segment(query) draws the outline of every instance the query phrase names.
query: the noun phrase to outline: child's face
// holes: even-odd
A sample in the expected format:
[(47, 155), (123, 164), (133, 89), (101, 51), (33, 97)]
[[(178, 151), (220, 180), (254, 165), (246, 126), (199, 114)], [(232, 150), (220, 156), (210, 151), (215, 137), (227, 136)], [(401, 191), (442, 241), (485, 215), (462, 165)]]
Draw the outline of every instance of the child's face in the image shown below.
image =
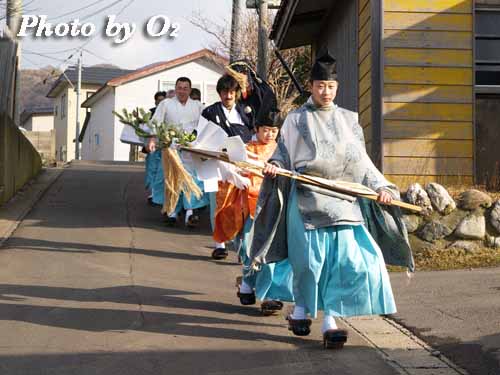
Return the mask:
[(259, 126), (257, 132), (257, 138), (261, 143), (266, 144), (275, 141), (277, 137), (279, 132), (279, 128), (275, 127), (267, 126)]

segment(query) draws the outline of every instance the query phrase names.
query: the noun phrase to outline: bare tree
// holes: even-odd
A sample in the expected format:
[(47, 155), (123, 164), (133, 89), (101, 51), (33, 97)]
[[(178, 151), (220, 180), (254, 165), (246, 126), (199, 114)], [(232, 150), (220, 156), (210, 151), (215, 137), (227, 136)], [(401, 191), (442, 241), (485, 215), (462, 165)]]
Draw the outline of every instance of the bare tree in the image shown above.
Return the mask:
[[(270, 48), (269, 57), (268, 82), (275, 92), (281, 110), (284, 114), (296, 107), (296, 102), (300, 94), (295, 88), (291, 79), (274, 53), (272, 48)], [(199, 11), (194, 13), (189, 20), (196, 27), (212, 36), (214, 41), (206, 47), (219, 55), (228, 56), (231, 44), (230, 23), (227, 19), (215, 20), (209, 19)], [(243, 31), (241, 34), (244, 39), (240, 41), (242, 48), (242, 54), (253, 66), (257, 66), (258, 36), (258, 18), (255, 12), (247, 10), (243, 15), (242, 22)], [(299, 47), (282, 51), (283, 58), (287, 63), (293, 73), (304, 86), (308, 76), (311, 55), (309, 47)], [(273, 16), (271, 16), (267, 25), (272, 25)]]

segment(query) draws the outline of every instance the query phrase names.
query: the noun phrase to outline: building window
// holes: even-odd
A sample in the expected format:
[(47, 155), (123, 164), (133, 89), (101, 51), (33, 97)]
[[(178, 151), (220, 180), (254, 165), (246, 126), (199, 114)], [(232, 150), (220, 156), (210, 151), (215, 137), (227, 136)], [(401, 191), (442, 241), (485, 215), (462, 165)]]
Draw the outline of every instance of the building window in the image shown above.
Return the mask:
[(60, 110), (61, 115), (61, 119), (64, 119), (66, 116), (66, 104), (67, 100), (66, 94), (63, 94), (61, 98), (61, 112)]
[(99, 146), (100, 142), (100, 139), (99, 134), (95, 134), (95, 145), (98, 146)]
[(57, 117), (58, 115), (58, 108), (57, 104), (54, 108), (54, 116)]
[(476, 8), (475, 21), (475, 39), (476, 43), (475, 50), (476, 78), (476, 86), (498, 86), (500, 89), (500, 26), (500, 8), (480, 8)]
[(161, 81), (159, 87), (159, 91), (164, 91), (169, 92), (167, 91), (171, 90), (175, 89), (175, 81)]

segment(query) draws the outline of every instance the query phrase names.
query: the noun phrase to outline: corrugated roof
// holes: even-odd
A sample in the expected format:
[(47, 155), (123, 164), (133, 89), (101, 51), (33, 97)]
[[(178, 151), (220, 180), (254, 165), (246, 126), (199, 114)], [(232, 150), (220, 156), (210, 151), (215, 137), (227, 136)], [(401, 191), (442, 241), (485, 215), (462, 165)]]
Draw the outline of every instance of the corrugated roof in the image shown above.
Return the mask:
[[(82, 84), (91, 84), (102, 85), (114, 78), (133, 72), (133, 70), (128, 70), (115, 68), (97, 67), (82, 67)], [(75, 66), (68, 68), (65, 72), (65, 74), (72, 84), (76, 85), (78, 78), (78, 70)], [(67, 83), (67, 80), (62, 73), (48, 92), (47, 97), (54, 97), (52, 96), (61, 84)]]

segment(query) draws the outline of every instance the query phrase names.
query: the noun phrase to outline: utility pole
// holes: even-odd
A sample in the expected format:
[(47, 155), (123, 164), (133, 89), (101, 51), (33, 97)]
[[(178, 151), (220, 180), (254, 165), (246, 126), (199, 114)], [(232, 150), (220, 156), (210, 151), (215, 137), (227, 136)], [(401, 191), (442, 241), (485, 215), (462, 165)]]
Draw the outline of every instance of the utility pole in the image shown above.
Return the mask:
[(268, 64), (268, 31), (267, 27), (268, 13), (268, 0), (259, 0), (258, 8), (259, 22), (258, 45), (258, 63), (257, 68), (258, 74), (262, 79), (267, 80)]
[(242, 58), (242, 50), (241, 46), (242, 38), (242, 27), (241, 22), (242, 14), (244, 6), (243, 4), (243, 0), (233, 0), (232, 19), (231, 31), (230, 40), (230, 62), (234, 62), (234, 61)]
[(20, 22), (22, 10), (22, 0), (7, 0), (6, 11), (6, 18), (7, 24), (13, 35), (17, 35), (20, 26)]
[(268, 51), (269, 47), (268, 40), (268, 10), (271, 9), (275, 10), (281, 8), (281, 0), (246, 0), (246, 7), (249, 9), (256, 9), (259, 18), (258, 37), (258, 63), (257, 70), (258, 74), (262, 79), (267, 80), (267, 75), (269, 63), (269, 56)]
[(80, 102), (81, 90), (82, 70), (82, 66), (83, 50), (80, 50), (78, 61), (78, 78), (76, 90), (76, 94), (77, 98), (76, 103), (76, 125), (75, 148), (75, 160), (80, 160), (80, 147), (79, 143), (80, 129)]
[(13, 119), (16, 124), (20, 125), (20, 115), (19, 111), (20, 105), (20, 79), (19, 75), (21, 58), (21, 45), (19, 39), (17, 38), (17, 34), (19, 30), (23, 4), (21, 0), (7, 0), (6, 17), (6, 21), (9, 28), (13, 36), (16, 40), (16, 46), (17, 48), (16, 53), (15, 82), (14, 91), (15, 89), (14, 108)]

